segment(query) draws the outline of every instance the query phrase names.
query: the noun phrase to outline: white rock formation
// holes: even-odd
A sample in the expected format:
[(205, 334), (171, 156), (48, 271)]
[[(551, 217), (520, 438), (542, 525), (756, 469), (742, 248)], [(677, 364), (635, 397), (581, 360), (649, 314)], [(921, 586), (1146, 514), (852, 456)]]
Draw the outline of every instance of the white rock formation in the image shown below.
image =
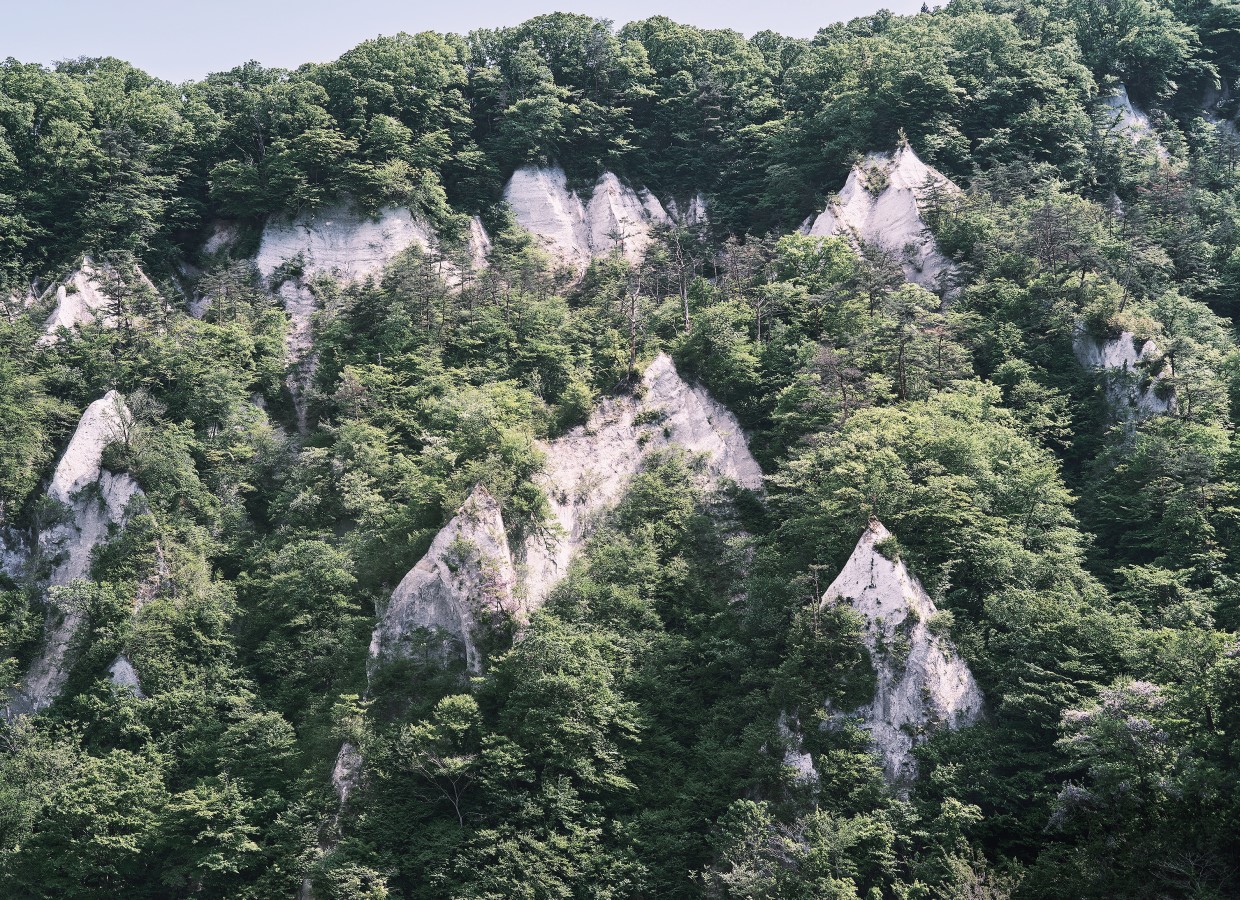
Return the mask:
[(121, 654), (114, 661), (108, 669), (110, 679), (114, 686), (120, 689), (129, 691), (138, 698), (146, 698), (141, 688), (139, 677), (131, 662), (126, 655)]
[(342, 808), (347, 801), (349, 796), (358, 784), (364, 760), (360, 752), (352, 743), (346, 742), (342, 746), (333, 769), (331, 780), (333, 788), (337, 794)]
[(1149, 139), (1159, 157), (1164, 160), (1168, 159), (1168, 155), (1146, 113), (1131, 102), (1125, 85), (1121, 82), (1111, 93), (1102, 98), (1102, 102), (1112, 123), (1113, 128), (1128, 136), (1135, 145)]
[(777, 730), (784, 748), (783, 764), (790, 772), (794, 783), (806, 786), (816, 785), (821, 778), (813, 762), (812, 755), (804, 749), (800, 725), (795, 719), (790, 723), (787, 714), (782, 714), (777, 722)]
[(644, 395), (605, 400), (584, 425), (543, 446), (547, 459), (540, 481), (548, 495), (553, 517), (552, 532), (528, 537), (524, 547), (526, 601), (530, 609), (539, 607), (565, 573), (573, 555), (585, 542), (595, 521), (621, 499), (625, 490), (650, 453), (673, 446), (706, 457), (707, 476), (713, 485), (728, 479), (749, 490), (762, 490), (763, 476), (736, 418), (699, 386), (691, 386), (680, 377), (670, 357), (660, 354), (643, 374)]
[[(123, 525), (131, 498), (142, 492), (128, 474), (113, 474), (102, 469), (102, 456), (105, 446), (123, 437), (130, 420), (129, 412), (118, 392), (111, 391), (88, 407), (54, 473), (46, 495), (69, 508), (68, 521), (50, 526), (38, 536), (41, 552), (58, 560), (49, 578), (49, 586), (62, 587), (89, 575), (92, 550), (107, 538), (111, 527)], [(55, 699), (68, 676), (70, 646), (86, 618), (83, 610), (50, 610), (42, 650), (31, 665), (19, 689), (6, 708), (5, 718), (43, 709)]]
[(959, 656), (948, 638), (933, 632), (928, 622), (938, 609), (902, 561), (890, 561), (877, 546), (892, 536), (879, 521), (873, 519), (841, 572), (823, 594), (823, 605), (848, 602), (865, 620), (864, 642), (878, 677), (873, 701), (848, 715), (859, 718), (881, 756), (888, 779), (896, 785), (908, 785), (918, 774), (912, 749), (937, 729), (963, 727), (977, 722), (983, 711), (983, 696), (966, 663)]
[(528, 166), (515, 171), (505, 188), (504, 195), (521, 227), (532, 234), (557, 264), (581, 274), (592, 260), (619, 250), (630, 263), (640, 262), (650, 243), (650, 229), (653, 224), (668, 224), (671, 220), (659, 200), (645, 190), (637, 192), (626, 186), (612, 173), (606, 172), (598, 179), (588, 204), (569, 188), (562, 168)]
[[(38, 340), (39, 346), (49, 346), (59, 341), (59, 330), (63, 328), (72, 330), (83, 325), (98, 323), (106, 327), (115, 327), (117, 321), (108, 309), (111, 302), (104, 292), (102, 281), (115, 273), (109, 268), (96, 266), (88, 256), (79, 268), (55, 286), (55, 307), (44, 325), (44, 333)], [(156, 288), (140, 268), (135, 267), (135, 279), (145, 288), (156, 294)]]
[(519, 610), (514, 597), (516, 575), (498, 503), (482, 485), (477, 485), (454, 517), (439, 531), (427, 552), (398, 585), (373, 632), (370, 648), (370, 671), (385, 662), (411, 656), (415, 648), (442, 662), (463, 659), (469, 672), (478, 673), (483, 660), (476, 644), (476, 633), (489, 617), (515, 616)]
[(689, 227), (708, 224), (707, 203), (703, 194), (699, 192), (691, 198), (683, 213), (674, 198), (669, 198), (665, 206), (668, 217), (676, 224)]
[[(291, 320), (286, 342), (288, 361), (293, 370), (288, 382), (297, 412), (300, 429), (304, 431), (306, 424), (306, 394), (313, 377), (315, 361), (312, 351), (312, 321), (317, 302), (306, 283), (316, 276), (326, 274), (347, 282), (378, 274), (400, 253), (415, 244), (427, 251), (436, 250), (436, 239), (430, 227), (413, 216), (407, 208), (388, 207), (375, 216), (360, 215), (345, 206), (334, 206), (295, 219), (269, 222), (263, 232), (255, 264), (263, 278), (269, 278), (288, 262), (300, 259), (301, 276), (283, 282), (278, 292)], [(450, 262), (442, 261), (441, 272), (448, 282), (460, 281), (460, 273)]]
[(428, 226), (414, 218), (407, 208), (387, 208), (376, 217), (358, 214), (345, 207), (331, 207), (291, 221), (274, 221), (265, 226), (255, 263), (263, 277), (270, 277), (279, 267), (298, 256), (302, 258), (304, 277), (320, 274), (330, 274), (347, 281), (378, 273), (398, 254), (414, 244), (430, 250), (434, 238)]
[[(481, 672), (482, 655), (477, 646), (478, 629), (488, 627), (494, 619), (520, 615), (519, 605), (515, 597), (516, 575), (498, 503), (481, 484), (476, 486), (456, 514), (439, 532), (425, 555), (398, 584), (373, 631), (368, 660), (368, 682), (383, 664), (422, 653), (441, 665), (462, 659), (471, 674)], [(359, 781), (363, 759), (357, 747), (347, 741), (339, 751), (331, 779), (342, 807)]]
[(475, 216), (470, 219), (468, 240), (467, 245), (468, 253), (472, 268), (477, 272), (487, 268), (489, 255), (492, 248), (492, 242), (480, 218)]
[(1159, 396), (1157, 388), (1163, 375), (1168, 374), (1166, 367), (1157, 372), (1151, 370), (1160, 365), (1160, 352), (1154, 340), (1146, 340), (1139, 344), (1131, 332), (1124, 331), (1117, 337), (1102, 341), (1097, 340), (1082, 327), (1078, 327), (1074, 335), (1073, 346), (1074, 353), (1083, 367), (1101, 373), (1106, 381), (1107, 397), (1116, 413), (1124, 416), (1133, 415), (1138, 418), (1173, 412), (1177, 406), (1173, 391), (1164, 398)]
[(936, 183), (946, 194), (959, 194), (959, 188), (947, 178), (921, 161), (909, 146), (903, 145), (893, 153), (871, 153), (851, 171), (844, 188), (813, 221), (802, 227), (804, 233), (816, 236), (842, 235), (854, 242), (881, 246), (898, 257), (908, 280), (937, 293), (942, 293), (956, 266), (940, 251), (921, 214), (928, 186)]

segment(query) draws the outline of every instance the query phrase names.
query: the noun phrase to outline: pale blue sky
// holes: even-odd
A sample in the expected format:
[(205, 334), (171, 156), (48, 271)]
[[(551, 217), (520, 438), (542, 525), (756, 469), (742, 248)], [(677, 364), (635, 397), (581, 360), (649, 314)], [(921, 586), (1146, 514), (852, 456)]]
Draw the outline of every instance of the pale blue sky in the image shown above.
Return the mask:
[(697, 26), (733, 28), (748, 35), (766, 28), (793, 36), (810, 37), (823, 25), (886, 8), (899, 13), (917, 12), (922, 0), (750, 0), (744, 3), (719, 0), (407, 0), (215, 0), (206, 3), (178, 0), (0, 0), (0, 57), (48, 64), (68, 57), (109, 55), (123, 58), (165, 79), (180, 81), (227, 69), (253, 58), (267, 65), (292, 68), (303, 62), (332, 60), (357, 43), (377, 35), (430, 30), (464, 33), (475, 28), (511, 25), (545, 12), (566, 11), (585, 13), (621, 23), (660, 14)]

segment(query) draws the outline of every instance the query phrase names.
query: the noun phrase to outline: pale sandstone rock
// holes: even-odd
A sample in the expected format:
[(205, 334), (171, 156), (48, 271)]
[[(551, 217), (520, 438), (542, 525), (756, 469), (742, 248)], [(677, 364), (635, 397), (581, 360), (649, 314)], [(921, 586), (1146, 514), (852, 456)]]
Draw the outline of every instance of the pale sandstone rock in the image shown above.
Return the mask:
[[(69, 521), (49, 527), (39, 535), (40, 552), (60, 558), (50, 576), (48, 586), (65, 586), (88, 576), (93, 548), (107, 539), (111, 527), (123, 525), (130, 501), (142, 491), (128, 474), (115, 474), (102, 470), (102, 456), (105, 446), (122, 437), (130, 421), (129, 411), (115, 390), (88, 406), (69, 445), (58, 464), (46, 496), (69, 507)], [(69, 674), (71, 646), (85, 620), (85, 613), (78, 610), (50, 611), (42, 649), (31, 665), (16, 694), (11, 699), (4, 713), (7, 718), (44, 709), (58, 696)]]
[(954, 264), (942, 254), (927, 228), (921, 212), (927, 184), (936, 182), (947, 194), (959, 194), (959, 189), (950, 180), (921, 161), (910, 147), (904, 145), (893, 153), (871, 153), (851, 171), (844, 188), (813, 221), (802, 226), (803, 233), (816, 236), (842, 235), (854, 242), (882, 246), (900, 260), (907, 279), (934, 292), (943, 292), (956, 270)]
[(671, 358), (661, 353), (643, 375), (644, 396), (606, 399), (591, 416), (588, 423), (543, 446), (547, 459), (540, 481), (548, 493), (554, 526), (550, 534), (531, 535), (524, 545), (526, 600), (531, 610), (541, 605), (557, 582), (564, 576), (573, 555), (583, 546), (595, 521), (617, 503), (649, 453), (675, 446), (694, 454), (705, 454), (708, 477), (713, 486), (729, 479), (744, 488), (761, 491), (764, 475), (749, 450), (743, 431), (731, 412), (711, 398), (704, 388), (686, 383), (677, 372)]
[(397, 586), (373, 633), (370, 648), (370, 669), (372, 673), (382, 663), (410, 656), (412, 642), (429, 637), (435, 658), (445, 663), (460, 657), (470, 672), (481, 672), (482, 658), (476, 643), (476, 631), (491, 617), (513, 616), (518, 610), (514, 595), (516, 575), (498, 503), (483, 486), (477, 485), (455, 516), (436, 536), (426, 554)]
[(606, 256), (617, 249), (632, 265), (641, 261), (649, 245), (652, 225), (672, 222), (660, 201), (647, 191), (637, 192), (623, 184), (613, 173), (605, 172), (596, 183), (588, 205), (574, 192), (569, 190), (565, 173), (558, 167), (527, 167), (516, 170), (505, 188), (504, 195), (521, 227), (532, 234), (557, 264), (581, 274), (594, 258)]
[(1164, 160), (1168, 160), (1168, 153), (1160, 141), (1147, 113), (1132, 103), (1125, 85), (1121, 83), (1109, 94), (1102, 98), (1102, 103), (1107, 110), (1113, 127), (1130, 138), (1134, 144), (1139, 144), (1147, 139), (1151, 141), (1158, 156)]
[(1156, 389), (1166, 371), (1153, 372), (1149, 370), (1158, 364), (1160, 353), (1156, 343), (1152, 340), (1143, 341), (1138, 348), (1136, 337), (1130, 332), (1124, 331), (1117, 337), (1101, 341), (1088, 334), (1083, 327), (1078, 327), (1073, 337), (1073, 351), (1082, 366), (1100, 373), (1106, 381), (1107, 398), (1115, 412), (1121, 416), (1131, 415), (1139, 418), (1175, 412), (1176, 400), (1173, 391), (1165, 398), (1158, 396)]
[(979, 721), (983, 711), (983, 696), (966, 663), (958, 655), (947, 636), (934, 634), (927, 623), (938, 609), (903, 562), (889, 561), (876, 546), (892, 536), (878, 520), (872, 520), (844, 567), (823, 595), (822, 604), (849, 603), (865, 621), (864, 641), (878, 678), (873, 701), (846, 715), (860, 719), (882, 759), (886, 775), (894, 785), (907, 785), (917, 777), (917, 765), (912, 750), (937, 730), (965, 727)]

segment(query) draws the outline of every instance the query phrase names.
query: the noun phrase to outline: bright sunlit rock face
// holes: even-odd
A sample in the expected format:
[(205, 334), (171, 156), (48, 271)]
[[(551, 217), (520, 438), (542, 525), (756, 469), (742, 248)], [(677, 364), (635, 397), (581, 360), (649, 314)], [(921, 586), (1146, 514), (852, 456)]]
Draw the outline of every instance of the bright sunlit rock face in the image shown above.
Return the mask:
[[(121, 395), (113, 390), (87, 407), (47, 489), (47, 496), (66, 507), (65, 520), (46, 528), (39, 536), (40, 552), (57, 560), (48, 580), (48, 587), (64, 587), (89, 575), (92, 550), (107, 539), (112, 528), (123, 525), (131, 500), (142, 491), (128, 474), (115, 474), (102, 469), (102, 455), (107, 445), (122, 438), (133, 419)], [(58, 696), (68, 676), (73, 642), (86, 619), (83, 609), (50, 610), (43, 645), (6, 709), (6, 718), (43, 709)]]
[(863, 639), (878, 679), (873, 701), (844, 715), (857, 718), (870, 735), (876, 752), (881, 756), (888, 779), (895, 785), (907, 785), (917, 777), (917, 763), (911, 751), (937, 730), (959, 728), (978, 722), (983, 710), (983, 696), (971, 672), (946, 635), (936, 633), (933, 619), (938, 609), (902, 561), (889, 559), (891, 534), (878, 520), (872, 520), (844, 567), (823, 595), (822, 604), (849, 603), (865, 620)]
[[(587, 202), (568, 187), (566, 175), (560, 167), (527, 167), (516, 170), (505, 188), (504, 196), (521, 227), (530, 232), (558, 266), (582, 273), (592, 260), (618, 250), (631, 265), (640, 262), (649, 246), (652, 226), (674, 221), (659, 200), (646, 190), (635, 191), (609, 171), (599, 177)], [(691, 203), (686, 215), (705, 220), (705, 202), (699, 195)]]
[(752, 491), (762, 490), (763, 474), (749, 450), (746, 438), (734, 415), (699, 386), (689, 384), (680, 377), (670, 357), (661, 353), (643, 373), (644, 394), (605, 400), (591, 416), (588, 423), (543, 446), (548, 459), (541, 480), (550, 501), (554, 531), (529, 537), (524, 548), (526, 596), (531, 607), (538, 607), (565, 573), (574, 554), (584, 545), (595, 519), (620, 501), (630, 481), (650, 453), (672, 447), (705, 456), (709, 481), (716, 486), (726, 479)]
[(1125, 84), (1120, 83), (1113, 91), (1102, 98), (1113, 128), (1126, 135), (1134, 144), (1141, 144), (1146, 141), (1150, 141), (1159, 158), (1165, 161), (1170, 157), (1159, 139), (1147, 113), (1131, 101)]
[(1098, 373), (1103, 380), (1109, 404), (1118, 418), (1142, 418), (1175, 411), (1176, 405), (1174, 390), (1159, 386), (1164, 377), (1170, 374), (1170, 368), (1154, 340), (1139, 341), (1132, 332), (1125, 331), (1116, 337), (1100, 340), (1087, 333), (1084, 328), (1078, 328), (1073, 338), (1073, 351), (1082, 366)]
[(893, 153), (872, 153), (852, 169), (843, 189), (803, 231), (814, 236), (842, 235), (856, 244), (879, 245), (899, 260), (908, 280), (936, 292), (945, 290), (956, 268), (941, 251), (927, 228), (922, 212), (928, 194), (936, 189), (947, 195), (959, 193), (959, 188), (943, 175), (923, 162), (910, 147), (904, 145)]
[[(107, 327), (116, 327), (117, 321), (110, 308), (114, 305), (104, 289), (105, 280), (117, 278), (117, 273), (112, 268), (98, 266), (87, 256), (81, 266), (55, 286), (55, 306), (44, 324), (43, 333), (38, 342), (40, 346), (49, 346), (59, 341), (61, 329), (74, 330), (84, 325), (97, 324)], [(129, 292), (138, 287), (156, 294), (156, 289), (140, 268), (134, 267), (131, 279), (124, 279), (136, 283), (127, 285), (122, 289)]]
[(482, 668), (482, 656), (477, 645), (477, 631), (494, 618), (515, 616), (518, 610), (515, 598), (516, 575), (498, 503), (483, 486), (477, 485), (457, 513), (437, 535), (425, 555), (397, 586), (372, 636), (370, 648), (371, 671), (385, 662), (414, 655), (415, 648), (444, 664), (458, 658), (464, 661), (467, 671), (477, 673)]

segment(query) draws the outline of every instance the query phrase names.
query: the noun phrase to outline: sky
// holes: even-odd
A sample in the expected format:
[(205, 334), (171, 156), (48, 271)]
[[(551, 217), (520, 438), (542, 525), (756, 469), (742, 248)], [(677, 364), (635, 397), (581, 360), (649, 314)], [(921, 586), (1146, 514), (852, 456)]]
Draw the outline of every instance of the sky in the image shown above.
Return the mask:
[(735, 29), (749, 35), (766, 28), (795, 37), (811, 37), (821, 26), (886, 8), (898, 13), (917, 12), (922, 0), (792, 0), (733, 2), (727, 0), (418, 0), (97, 0), (0, 0), (0, 57), (47, 64), (82, 56), (115, 56), (126, 60), (157, 76), (180, 83), (254, 59), (266, 65), (293, 68), (302, 63), (330, 61), (362, 41), (385, 33), (432, 31), (463, 33), (477, 28), (513, 25), (539, 14), (556, 11), (583, 13), (621, 23), (660, 14), (694, 26)]

